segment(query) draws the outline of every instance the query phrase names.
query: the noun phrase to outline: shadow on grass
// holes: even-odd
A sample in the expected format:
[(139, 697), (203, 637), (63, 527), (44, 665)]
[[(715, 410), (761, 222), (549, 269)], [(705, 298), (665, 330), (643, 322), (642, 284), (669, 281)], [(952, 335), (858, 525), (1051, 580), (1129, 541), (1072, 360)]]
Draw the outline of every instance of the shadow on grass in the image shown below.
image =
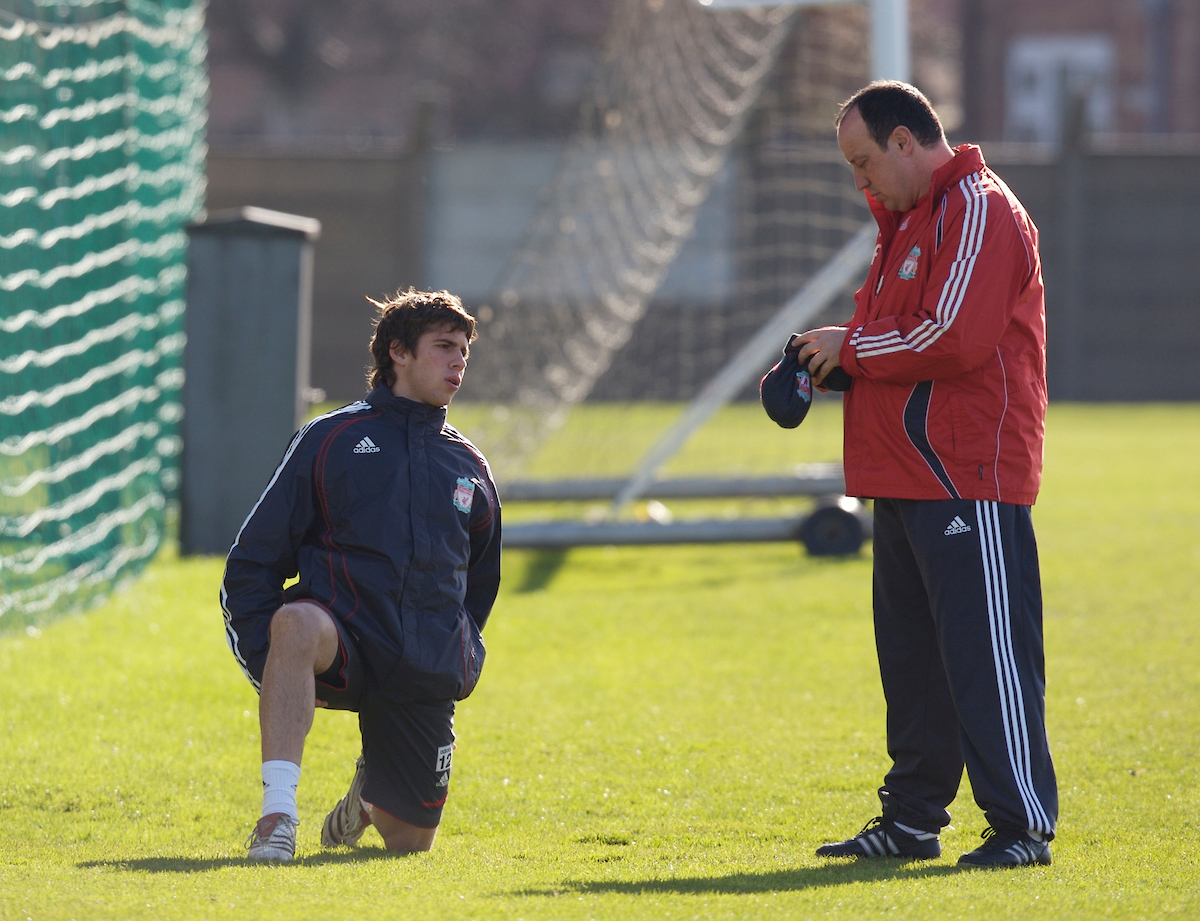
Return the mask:
[(561, 887), (522, 890), (514, 894), (528, 896), (558, 896), (566, 893), (603, 894), (750, 894), (794, 891), (864, 882), (938, 877), (962, 873), (962, 869), (956, 866), (932, 866), (902, 861), (860, 861), (846, 865), (835, 865), (760, 873), (738, 873), (722, 876), (616, 881), (564, 881)]
[(548, 587), (565, 563), (568, 555), (568, 548), (552, 548), (531, 552), (522, 580), (515, 590), (518, 593), (528, 593), (542, 590)]
[(247, 867), (268, 866), (285, 870), (292, 867), (300, 868), (331, 865), (364, 863), (369, 861), (403, 859), (407, 854), (393, 853), (381, 848), (373, 848), (342, 852), (335, 851), (304, 856), (287, 863), (251, 863), (244, 857), (202, 858), (178, 857), (153, 857), (133, 859), (94, 860), (77, 863), (77, 869), (100, 869), (157, 874), (190, 874), (232, 867)]

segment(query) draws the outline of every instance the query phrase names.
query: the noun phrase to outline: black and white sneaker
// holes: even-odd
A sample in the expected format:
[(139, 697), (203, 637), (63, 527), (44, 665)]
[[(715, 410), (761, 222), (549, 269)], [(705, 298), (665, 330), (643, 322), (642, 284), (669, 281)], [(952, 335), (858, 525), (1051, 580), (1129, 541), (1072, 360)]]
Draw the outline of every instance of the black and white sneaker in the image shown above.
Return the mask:
[(942, 855), (938, 834), (899, 825), (885, 816), (879, 816), (870, 821), (857, 835), (844, 841), (821, 846), (816, 851), (816, 856), (861, 858), (894, 857), (913, 859), (933, 859)]
[(981, 835), (985, 842), (974, 850), (960, 856), (957, 865), (969, 867), (1006, 867), (1039, 864), (1049, 866), (1052, 862), (1049, 841), (1035, 839), (1029, 832), (1021, 830), (997, 830), (989, 826)]

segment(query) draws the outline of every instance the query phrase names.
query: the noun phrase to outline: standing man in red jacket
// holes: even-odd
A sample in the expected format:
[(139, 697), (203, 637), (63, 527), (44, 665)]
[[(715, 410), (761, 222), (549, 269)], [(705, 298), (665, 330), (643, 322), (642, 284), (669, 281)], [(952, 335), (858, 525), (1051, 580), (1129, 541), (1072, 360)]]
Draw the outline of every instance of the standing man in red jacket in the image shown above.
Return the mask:
[(1041, 582), (1030, 510), (1040, 486), (1045, 412), (1045, 310), (1036, 227), (1007, 186), (986, 165), (977, 146), (949, 147), (935, 112), (922, 94), (908, 83), (872, 82), (844, 104), (837, 118), (838, 143), (879, 226), (875, 254), (849, 326), (814, 329), (799, 337), (815, 383), (839, 365), (854, 379), (844, 403), (846, 492), (874, 499), (874, 613), (877, 649), (887, 708), (887, 745), (893, 763), (879, 791), (883, 813), (850, 839), (818, 848), (819, 856), (934, 858), (966, 765), (975, 798), (990, 823), (981, 846), (958, 859), (965, 866), (1049, 864), (1057, 814), (1057, 787), (1045, 727)]

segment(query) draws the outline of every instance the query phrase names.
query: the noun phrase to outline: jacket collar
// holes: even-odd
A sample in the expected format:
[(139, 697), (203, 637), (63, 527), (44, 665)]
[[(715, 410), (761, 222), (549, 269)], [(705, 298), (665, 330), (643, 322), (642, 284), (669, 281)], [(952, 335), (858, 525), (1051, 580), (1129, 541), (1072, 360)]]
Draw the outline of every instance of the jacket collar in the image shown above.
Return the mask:
[(382, 385), (374, 388), (368, 395), (366, 399), (371, 406), (393, 421), (417, 424), (438, 431), (444, 426), (447, 414), (447, 407), (437, 407), (398, 397), (387, 387)]
[(981, 150), (977, 145), (966, 144), (953, 148), (955, 156), (936, 170), (931, 177), (930, 192), (921, 198), (909, 212), (890, 212), (866, 194), (866, 198), (871, 211), (882, 231), (889, 234), (904, 220), (905, 216), (924, 209), (931, 212), (939, 206), (942, 195), (947, 188), (969, 175), (986, 167)]
[(955, 156), (940, 167), (932, 176), (930, 194), (926, 199), (932, 208), (937, 206), (933, 203), (938, 201), (945, 189), (971, 174), (984, 169), (986, 165), (983, 158), (981, 149), (975, 145), (967, 144), (954, 148)]

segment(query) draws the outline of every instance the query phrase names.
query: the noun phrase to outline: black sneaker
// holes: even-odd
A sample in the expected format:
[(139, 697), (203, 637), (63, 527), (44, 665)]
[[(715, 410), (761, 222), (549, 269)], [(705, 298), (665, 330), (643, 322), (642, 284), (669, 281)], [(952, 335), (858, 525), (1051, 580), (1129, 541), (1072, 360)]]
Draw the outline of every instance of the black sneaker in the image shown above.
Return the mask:
[(893, 820), (880, 815), (866, 824), (861, 832), (851, 838), (841, 842), (824, 845), (816, 849), (816, 855), (823, 857), (851, 857), (858, 858), (895, 857), (915, 859), (933, 859), (942, 855), (938, 834), (914, 830), (910, 832), (898, 828)]
[(1049, 865), (1053, 862), (1048, 841), (1040, 841), (1021, 830), (997, 830), (989, 826), (981, 835), (985, 842), (974, 850), (959, 857), (957, 865), (972, 867), (996, 867), (1019, 866), (1036, 864)]

